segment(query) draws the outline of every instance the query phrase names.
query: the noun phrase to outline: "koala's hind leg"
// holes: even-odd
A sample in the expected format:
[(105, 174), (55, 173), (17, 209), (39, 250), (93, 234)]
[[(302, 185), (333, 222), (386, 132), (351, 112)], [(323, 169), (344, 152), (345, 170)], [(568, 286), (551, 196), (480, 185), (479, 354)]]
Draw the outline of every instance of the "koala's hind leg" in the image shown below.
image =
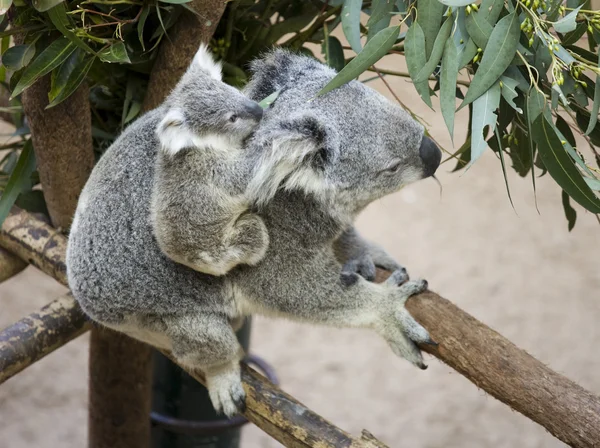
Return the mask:
[(212, 403), (217, 412), (222, 412), (229, 417), (244, 409), (245, 403), (245, 393), (242, 386), (239, 361), (243, 356), (243, 351), (237, 340), (227, 317), (214, 314), (190, 314), (178, 316), (172, 316), (164, 320), (167, 327), (167, 332), (171, 339), (172, 352), (178, 362), (187, 367), (201, 370), (206, 374), (207, 386)]

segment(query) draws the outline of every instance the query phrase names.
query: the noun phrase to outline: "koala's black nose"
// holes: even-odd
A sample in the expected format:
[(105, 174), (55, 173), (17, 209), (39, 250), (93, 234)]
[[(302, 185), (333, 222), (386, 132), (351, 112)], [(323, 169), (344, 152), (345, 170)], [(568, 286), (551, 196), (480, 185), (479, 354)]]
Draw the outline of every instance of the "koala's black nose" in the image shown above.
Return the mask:
[(428, 177), (433, 175), (437, 169), (440, 163), (441, 159), (441, 151), (433, 141), (428, 136), (423, 136), (423, 137), (419, 152), (425, 168), (424, 173), (424, 177)]
[(263, 108), (256, 103), (252, 102), (251, 104), (246, 107), (246, 109), (249, 115), (256, 120), (259, 121), (262, 119), (263, 113)]

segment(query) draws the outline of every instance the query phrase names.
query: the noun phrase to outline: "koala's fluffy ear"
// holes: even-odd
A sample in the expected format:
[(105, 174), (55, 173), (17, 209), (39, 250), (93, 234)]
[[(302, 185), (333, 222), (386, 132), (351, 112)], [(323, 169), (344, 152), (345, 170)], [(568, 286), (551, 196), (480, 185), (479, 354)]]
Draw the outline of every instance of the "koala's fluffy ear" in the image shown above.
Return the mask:
[(272, 198), (280, 187), (290, 190), (300, 190), (317, 195), (323, 194), (327, 189), (327, 185), (325, 173), (328, 166), (334, 163), (337, 158), (338, 149), (334, 143), (338, 140), (333, 136), (333, 130), (325, 125), (315, 114), (306, 113), (296, 114), (271, 126), (269, 130), (259, 137), (258, 145), (262, 146), (262, 152), (261, 159), (256, 166), (254, 175), (248, 187), (247, 193), (250, 199), (258, 205), (266, 204)]
[(161, 145), (161, 150), (169, 154), (173, 155), (182, 149), (197, 146), (197, 139), (194, 135), (187, 127), (185, 123), (185, 117), (182, 111), (176, 108), (171, 108), (159, 123), (156, 129), (156, 133)]
[(205, 43), (201, 43), (199, 48), (193, 59), (192, 64), (193, 68), (199, 69), (206, 72), (213, 78), (219, 81), (223, 80), (222, 79), (222, 67), (221, 63), (215, 61), (213, 56)]

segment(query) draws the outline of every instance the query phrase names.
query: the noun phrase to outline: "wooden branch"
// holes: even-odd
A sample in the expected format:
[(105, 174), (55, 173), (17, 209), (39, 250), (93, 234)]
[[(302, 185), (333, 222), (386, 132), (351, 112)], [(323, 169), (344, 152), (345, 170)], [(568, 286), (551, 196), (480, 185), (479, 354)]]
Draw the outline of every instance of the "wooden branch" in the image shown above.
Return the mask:
[(17, 257), (4, 249), (0, 249), (0, 283), (10, 278), (19, 273), (26, 268), (27, 264)]
[(177, 22), (168, 32), (168, 39), (164, 39), (151, 74), (147, 93), (142, 107), (147, 111), (155, 108), (163, 102), (166, 97), (175, 86), (188, 67), (201, 42), (209, 42), (228, 2), (224, 0), (194, 0), (187, 4), (196, 14), (186, 11), (179, 18)]
[(40, 310), (24, 318), (0, 332), (0, 384), (60, 347), (82, 334), (90, 328), (90, 322), (85, 316), (71, 295), (68, 294), (57, 299), (45, 306)]
[[(286, 447), (301, 448), (375, 447), (386, 448), (386, 446), (365, 430), (362, 437), (358, 439), (338, 428), (271, 383), (263, 376), (243, 363), (242, 368), (242, 380), (246, 395), (246, 410), (242, 413), (248, 420), (256, 425)], [(180, 365), (187, 373), (202, 384), (206, 385), (204, 374), (198, 370), (192, 370)], [(163, 354), (176, 364), (177, 360), (168, 351), (160, 350)]]
[[(426, 292), (408, 300), (407, 307), (414, 317), (429, 330), (438, 347), (425, 346), (421, 347), (456, 370), (483, 390), (544, 427), (556, 437), (571, 446), (585, 448), (597, 447), (600, 439), (600, 398), (561, 375), (553, 371), (497, 333), (457, 307), (447, 300), (432, 292)], [(45, 246), (66, 247), (66, 239), (46, 224), (23, 211), (13, 211), (0, 230), (0, 246), (13, 250), (23, 259), (30, 260), (50, 275), (61, 276), (60, 266), (64, 266), (64, 253), (60, 256), (57, 251), (39, 251)], [(286, 433), (291, 429), (275, 417), (261, 417), (269, 414), (263, 408), (273, 397), (268, 396), (272, 389), (259, 376), (243, 371), (249, 397), (246, 416), (271, 435)], [(288, 407), (286, 396), (270, 404), (272, 410)], [(21, 237), (32, 234), (39, 235), (33, 246), (26, 240), (21, 242)], [(387, 275), (380, 272), (380, 280)], [(260, 381), (260, 386), (253, 381)]]

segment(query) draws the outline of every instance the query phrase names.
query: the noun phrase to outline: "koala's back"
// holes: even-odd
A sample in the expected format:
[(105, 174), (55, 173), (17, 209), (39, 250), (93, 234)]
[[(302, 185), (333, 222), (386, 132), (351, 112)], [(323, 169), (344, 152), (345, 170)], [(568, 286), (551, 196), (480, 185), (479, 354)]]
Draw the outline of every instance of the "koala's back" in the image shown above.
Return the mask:
[(96, 166), (82, 193), (70, 235), (67, 258), (69, 285), (85, 312), (96, 320), (107, 323), (116, 323), (126, 315), (183, 312), (211, 307), (211, 302), (224, 300), (222, 280), (199, 273), (169, 260), (160, 250), (155, 240), (149, 216), (153, 177), (158, 144), (154, 131), (162, 111), (158, 109), (145, 115), (132, 124), (106, 152)]

